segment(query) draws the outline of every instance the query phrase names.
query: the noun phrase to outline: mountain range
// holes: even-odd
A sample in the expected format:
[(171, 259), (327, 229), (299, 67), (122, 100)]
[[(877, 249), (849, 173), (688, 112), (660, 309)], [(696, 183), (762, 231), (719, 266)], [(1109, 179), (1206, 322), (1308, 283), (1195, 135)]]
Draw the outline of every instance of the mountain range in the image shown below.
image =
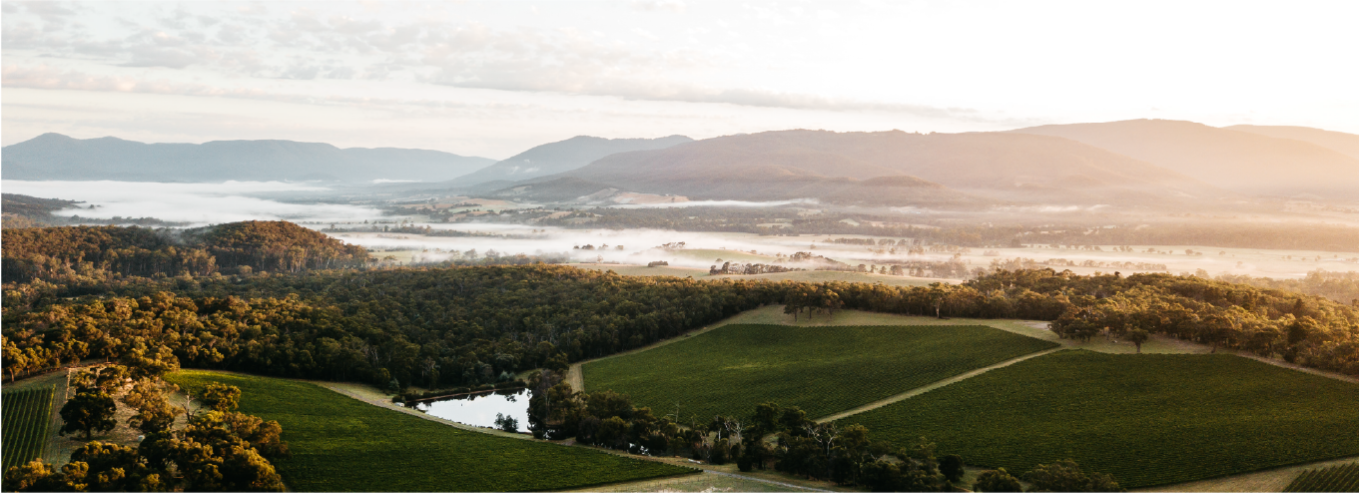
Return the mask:
[(684, 195), (693, 199), (777, 200), (803, 198), (875, 204), (932, 204), (1025, 200), (1088, 202), (1121, 198), (1138, 201), (1149, 196), (1186, 197), (1213, 195), (1222, 193), (1189, 177), (1095, 147), (1060, 138), (1005, 133), (917, 134), (898, 131), (865, 133), (793, 130), (720, 137), (677, 145), (664, 149), (613, 154), (578, 169), (522, 183), (518, 187), (560, 188), (564, 179), (588, 194), (590, 186), (648, 193)]
[[(1162, 120), (1131, 120), (1119, 122), (1040, 126), (1013, 131), (1019, 133), (1060, 137), (1102, 148), (1178, 172), (1219, 188), (1250, 195), (1285, 196), (1303, 195), (1329, 199), (1352, 200), (1360, 199), (1357, 188), (1360, 172), (1355, 155), (1357, 136), (1298, 127), (1241, 127), (1217, 128), (1193, 122)], [(1346, 135), (1351, 143), (1349, 156), (1336, 149), (1345, 149)]]
[(308, 143), (280, 140), (216, 141), (200, 144), (166, 143), (149, 144), (114, 138), (77, 139), (49, 132), (30, 140), (4, 147), (1, 153), (3, 179), (32, 180), (105, 180), (162, 182), (249, 181), (281, 180), (368, 183), (378, 180), (447, 180), (470, 173), (493, 164), (495, 160), (428, 150), (385, 148), (340, 148), (324, 143)]
[(537, 146), (477, 171), (450, 181), (445, 185), (456, 186), (470, 186), (488, 184), (492, 186), (541, 177), (569, 171), (585, 166), (599, 159), (616, 153), (667, 148), (679, 144), (694, 141), (689, 137), (675, 135), (652, 139), (609, 139), (586, 136), (578, 136), (562, 141)]
[(628, 192), (720, 200), (779, 200), (808, 198), (850, 204), (959, 206), (1008, 203), (1145, 204), (1174, 207), (1214, 201), (1238, 202), (1258, 198), (1352, 201), (1360, 197), (1356, 135), (1301, 127), (1239, 126), (1218, 128), (1191, 122), (1164, 120), (1134, 120), (1117, 122), (1038, 126), (1010, 131), (943, 134), (793, 130), (732, 135), (700, 140), (677, 135), (652, 139), (608, 139), (586, 136), (540, 145), (499, 162), (438, 152), (403, 149), (340, 149), (330, 145), (279, 141), (233, 141), (198, 144), (144, 144), (112, 138), (79, 140), (51, 133), (3, 149), (4, 179), (96, 179), (172, 181), (247, 180), (330, 180), (334, 181), (417, 180), (422, 183), (388, 184), (383, 190), (457, 193), (545, 202), (597, 201)]

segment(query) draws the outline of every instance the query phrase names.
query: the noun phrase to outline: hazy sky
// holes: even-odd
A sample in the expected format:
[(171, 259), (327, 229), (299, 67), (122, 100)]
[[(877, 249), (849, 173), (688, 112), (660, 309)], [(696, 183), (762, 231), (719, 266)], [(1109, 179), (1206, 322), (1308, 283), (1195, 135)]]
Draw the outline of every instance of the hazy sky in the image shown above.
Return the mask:
[(377, 2), (3, 2), (3, 144), (8, 145), (51, 131), (86, 138), (110, 135), (155, 143), (270, 138), (329, 142), (344, 147), (417, 147), (502, 159), (536, 144), (582, 135), (647, 138), (681, 133), (695, 138), (790, 128), (850, 130), (964, 131), (1006, 129), (1037, 124), (1148, 118), (1186, 119), (1214, 125), (1245, 123), (1311, 126), (1360, 133), (1360, 31), (1354, 28), (1360, 2), (1057, 1), (721, 2), (619, 1)]

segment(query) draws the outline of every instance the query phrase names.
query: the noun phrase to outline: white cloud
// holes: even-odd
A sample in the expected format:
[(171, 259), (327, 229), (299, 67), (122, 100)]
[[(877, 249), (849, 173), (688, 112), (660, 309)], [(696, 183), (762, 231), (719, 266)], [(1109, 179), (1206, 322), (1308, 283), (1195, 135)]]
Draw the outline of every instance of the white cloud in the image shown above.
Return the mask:
[(686, 2), (682, 0), (632, 0), (629, 3), (632, 8), (636, 10), (649, 12), (664, 11), (676, 13), (685, 13), (687, 6)]

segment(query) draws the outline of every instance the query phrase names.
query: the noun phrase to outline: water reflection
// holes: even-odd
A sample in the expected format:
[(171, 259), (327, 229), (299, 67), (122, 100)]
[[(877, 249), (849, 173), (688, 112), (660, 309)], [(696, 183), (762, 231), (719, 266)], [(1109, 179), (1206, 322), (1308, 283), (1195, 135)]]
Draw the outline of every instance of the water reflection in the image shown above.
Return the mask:
[(496, 422), (497, 414), (515, 419), (518, 425), (517, 430), (521, 432), (527, 432), (530, 391), (526, 389), (514, 389), (406, 403), (407, 407), (444, 419), (470, 425), (492, 428), (499, 428)]

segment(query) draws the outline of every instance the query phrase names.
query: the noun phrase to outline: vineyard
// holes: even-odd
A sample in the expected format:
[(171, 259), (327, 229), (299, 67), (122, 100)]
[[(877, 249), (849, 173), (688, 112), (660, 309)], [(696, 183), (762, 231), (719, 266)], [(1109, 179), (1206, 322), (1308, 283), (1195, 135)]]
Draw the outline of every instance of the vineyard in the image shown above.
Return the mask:
[(202, 371), (181, 371), (167, 375), (166, 379), (197, 393), (211, 381), (241, 387), (240, 411), (281, 422), (284, 440), (288, 441), (293, 457), (274, 462), (277, 470), (292, 491), (535, 491), (581, 488), (611, 483), (692, 473), (694, 469), (618, 456), (586, 448), (496, 436), (461, 429), (360, 401), (312, 384), (281, 379)]
[(1285, 492), (1354, 492), (1360, 490), (1360, 468), (1356, 462), (1327, 468), (1308, 470), (1304, 472), (1284, 489)]
[(52, 402), (55, 390), (54, 386), (48, 386), (11, 391), (4, 391), (0, 399), (0, 414), (3, 418), (0, 428), (4, 430), (2, 442), (3, 468), (24, 464), (43, 455), (48, 438), (49, 425), (51, 421)]
[(587, 391), (611, 390), (631, 396), (635, 405), (651, 407), (657, 415), (673, 412), (678, 402), (682, 421), (693, 416), (705, 422), (718, 414), (743, 416), (759, 403), (770, 401), (803, 408), (813, 419), (880, 400), (958, 374), (1057, 346), (1053, 343), (980, 326), (846, 326), (799, 327), (779, 325), (728, 325), (693, 337), (640, 352), (603, 359), (583, 365), (584, 383)]
[(1092, 470), (1110, 473), (1125, 489), (1192, 481), (1305, 462), (1354, 456), (1360, 445), (1354, 426), (1359, 418), (1356, 384), (1312, 375), (1230, 355), (1115, 355), (1076, 350), (1053, 353), (994, 370), (890, 405), (840, 420), (842, 424), (861, 423), (877, 437), (901, 443), (922, 435), (937, 443), (941, 454), (961, 454), (972, 466), (1001, 467), (1020, 474), (1040, 464), (1069, 458)]

